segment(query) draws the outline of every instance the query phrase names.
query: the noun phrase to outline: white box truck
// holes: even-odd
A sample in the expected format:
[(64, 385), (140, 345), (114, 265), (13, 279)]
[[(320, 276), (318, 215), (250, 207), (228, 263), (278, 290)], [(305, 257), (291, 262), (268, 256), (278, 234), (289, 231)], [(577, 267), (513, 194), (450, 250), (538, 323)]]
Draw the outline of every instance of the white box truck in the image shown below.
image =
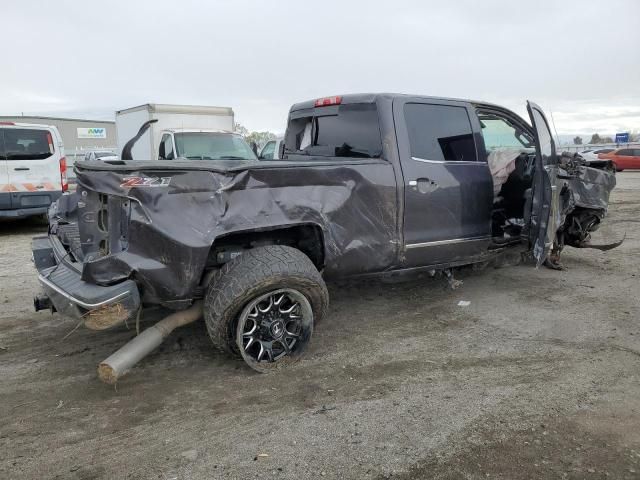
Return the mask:
[[(155, 120), (148, 129), (135, 143), (131, 151), (132, 158), (138, 160), (172, 159), (178, 157), (175, 134), (190, 134), (190, 138), (201, 137), (205, 134), (232, 134), (234, 127), (234, 113), (232, 108), (226, 107), (159, 104), (145, 104), (116, 112), (116, 128), (119, 154), (122, 155), (122, 151), (127, 142), (134, 137), (145, 122)], [(234, 134), (224, 140), (235, 143), (241, 140), (246, 144), (240, 136)], [(197, 150), (196, 144), (207, 146), (207, 142), (191, 142), (189, 148)], [(205, 156), (206, 152), (192, 152), (193, 156)]]

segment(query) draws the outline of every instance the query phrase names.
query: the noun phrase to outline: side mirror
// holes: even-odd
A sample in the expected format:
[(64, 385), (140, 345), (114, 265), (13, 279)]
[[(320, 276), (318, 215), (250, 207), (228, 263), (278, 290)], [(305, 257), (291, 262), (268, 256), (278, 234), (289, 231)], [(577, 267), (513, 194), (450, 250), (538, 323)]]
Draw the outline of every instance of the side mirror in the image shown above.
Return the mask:
[(250, 144), (252, 150), (257, 157), (258, 155), (257, 146), (256, 142), (253, 142), (253, 140)]

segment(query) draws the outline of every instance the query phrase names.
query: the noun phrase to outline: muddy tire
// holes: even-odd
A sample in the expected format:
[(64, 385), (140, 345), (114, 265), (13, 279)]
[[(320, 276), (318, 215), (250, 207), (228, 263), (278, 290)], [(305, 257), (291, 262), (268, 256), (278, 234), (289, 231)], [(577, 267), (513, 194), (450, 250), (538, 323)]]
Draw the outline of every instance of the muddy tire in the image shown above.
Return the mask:
[(240, 354), (249, 366), (259, 371), (266, 371), (295, 360), (300, 356), (310, 339), (314, 324), (323, 318), (328, 308), (328, 293), (321, 275), (308, 257), (297, 249), (285, 246), (265, 246), (249, 250), (224, 265), (212, 278), (205, 299), (204, 316), (208, 332), (215, 347), (229, 353)]

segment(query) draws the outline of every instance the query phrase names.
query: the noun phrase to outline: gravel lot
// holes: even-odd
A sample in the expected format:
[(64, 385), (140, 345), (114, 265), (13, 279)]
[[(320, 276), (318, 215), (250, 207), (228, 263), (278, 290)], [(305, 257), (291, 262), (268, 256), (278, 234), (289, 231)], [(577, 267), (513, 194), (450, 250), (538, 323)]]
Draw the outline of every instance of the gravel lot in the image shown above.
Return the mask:
[[(523, 266), (462, 272), (463, 288), (446, 291), (440, 281), (417, 279), (401, 283), (369, 283), (331, 288), (332, 304), (328, 318), (317, 327), (306, 357), (294, 367), (266, 375), (255, 374), (240, 362), (212, 351), (202, 322), (177, 331), (115, 387), (102, 384), (96, 377), (96, 365), (135, 334), (124, 327), (101, 334), (77, 328), (75, 320), (32, 310), (32, 296), (39, 289), (30, 257), (30, 238), (43, 228), (27, 220), (0, 225), (0, 478), (167, 478), (386, 478), (415, 479), (501, 478), (640, 479), (640, 209), (640, 172), (619, 173), (609, 215), (597, 238), (611, 242), (626, 233), (624, 245), (610, 252), (566, 249), (563, 259), (568, 270), (560, 272)], [(457, 306), (460, 300), (471, 301), (468, 307)]]

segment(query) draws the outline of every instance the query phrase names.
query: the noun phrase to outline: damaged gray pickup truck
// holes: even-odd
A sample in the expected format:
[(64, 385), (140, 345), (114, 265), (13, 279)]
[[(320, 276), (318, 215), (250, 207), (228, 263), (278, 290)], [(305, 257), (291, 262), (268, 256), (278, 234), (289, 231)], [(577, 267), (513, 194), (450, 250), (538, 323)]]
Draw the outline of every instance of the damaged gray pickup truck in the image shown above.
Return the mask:
[(103, 363), (98, 371), (104, 380), (113, 381), (162, 341), (173, 328), (203, 317), (214, 346), (240, 356), (253, 368), (262, 372), (297, 358), (311, 339), (314, 324), (326, 314), (329, 300), (324, 280), (415, 271), (444, 272), (449, 278), (454, 267), (486, 262), (507, 251), (519, 251), (535, 265), (558, 267), (563, 246), (590, 247), (590, 234), (604, 218), (615, 181), (613, 167), (604, 161), (599, 168), (589, 168), (579, 156), (559, 156), (546, 119), (540, 107), (528, 102), (529, 123), (505, 108), (480, 102), (395, 94), (357, 94), (324, 98), (296, 104), (291, 108), (280, 160), (263, 161), (228, 155), (221, 160), (117, 161), (76, 163), (77, 192), (62, 197), (49, 210), (49, 235), (33, 239), (34, 260), (44, 292), (35, 298), (36, 310), (48, 308), (83, 319), (88, 328), (104, 329), (136, 318), (144, 307), (160, 305), (177, 311), (140, 335)]

